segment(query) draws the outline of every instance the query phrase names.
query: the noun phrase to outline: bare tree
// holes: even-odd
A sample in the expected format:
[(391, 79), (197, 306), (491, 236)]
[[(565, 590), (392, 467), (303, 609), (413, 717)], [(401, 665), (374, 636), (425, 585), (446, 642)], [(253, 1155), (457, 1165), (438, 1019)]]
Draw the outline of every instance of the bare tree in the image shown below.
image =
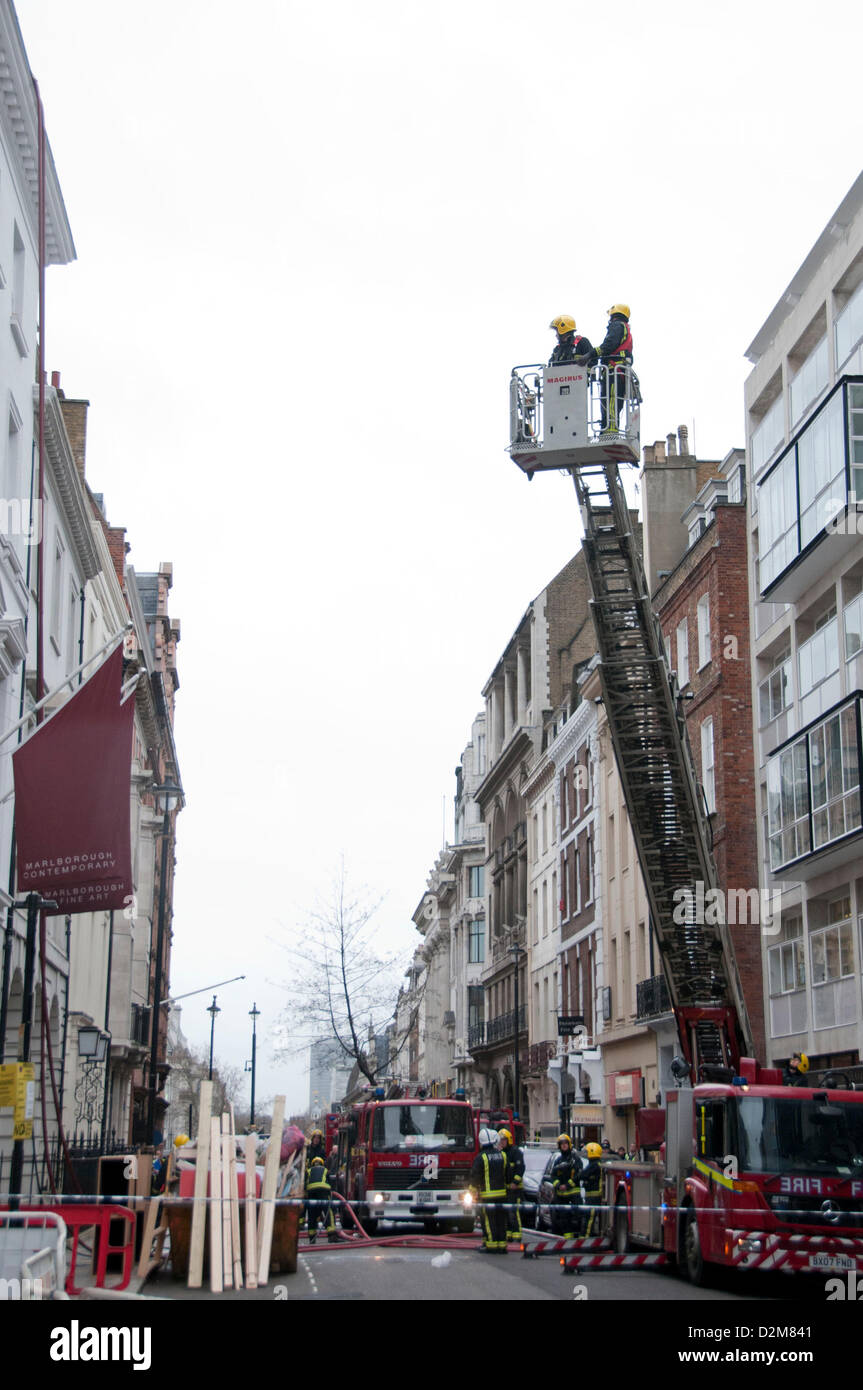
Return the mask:
[[(374, 940), (378, 929), (373, 920), (383, 900), (373, 898), (364, 890), (352, 892), (343, 860), (328, 902), (312, 911), (302, 929), (302, 944), (283, 945), (296, 972), (284, 986), (289, 999), (281, 1022), (286, 1039), (280, 1050), (282, 1055), (304, 1051), (309, 1039), (322, 1040), (335, 1039), (347, 1062), (352, 1062), (373, 1085), (407, 1040), (409, 1028), (400, 1046), (379, 1060), (374, 1042), (394, 1015), (400, 978), (404, 971), (405, 952), (379, 953)], [(292, 1041), (299, 1032), (307, 1039), (302, 1044)]]
[[(172, 1101), (166, 1118), (168, 1131), (172, 1133), (184, 1132), (188, 1129), (190, 1115), (192, 1132), (196, 1134), (199, 1124), (200, 1081), (208, 1079), (209, 1065), (205, 1049), (192, 1047), (184, 1041), (172, 1044), (169, 1051), (169, 1059), (171, 1070)], [(226, 1065), (214, 1059), (212, 1078), (213, 1084), (212, 1114), (221, 1115), (233, 1103), (236, 1107), (243, 1090), (243, 1075), (238, 1068)]]

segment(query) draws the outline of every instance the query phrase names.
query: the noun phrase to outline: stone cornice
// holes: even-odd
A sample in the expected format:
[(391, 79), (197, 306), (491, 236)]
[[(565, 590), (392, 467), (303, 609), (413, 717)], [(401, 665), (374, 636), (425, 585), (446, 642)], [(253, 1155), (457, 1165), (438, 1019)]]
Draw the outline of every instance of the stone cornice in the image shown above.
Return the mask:
[(4, 618), (0, 620), (0, 679), (4, 679), (12, 673), (26, 657), (27, 649), (26, 629), (23, 620), (19, 618), (8, 619)]
[(525, 785), (523, 794), (526, 801), (530, 801), (540, 793), (553, 780), (555, 772), (555, 764), (545, 755), (541, 763), (531, 773)]
[[(85, 580), (92, 579), (100, 572), (101, 565), (93, 539), (89, 506), (74, 459), (65, 426), (56, 390), (50, 387), (45, 393), (46, 453), (54, 486), (56, 502), (64, 517), (68, 533), (74, 544)], [(38, 406), (38, 387), (34, 387), (34, 407)]]
[(576, 709), (547, 751), (554, 768), (559, 767), (568, 760), (571, 753), (575, 751), (576, 745), (585, 741), (596, 727), (596, 708), (591, 699), (585, 699)]
[[(34, 245), (38, 245), (38, 107), (34, 81), (28, 63), (23, 41), (12, 6), (3, 4), (0, 8), (0, 119), (11, 164), (19, 185), (22, 205), (30, 215), (30, 230)], [(46, 183), (46, 264), (66, 264), (77, 258), (50, 145), (46, 137), (45, 179)]]
[(519, 765), (526, 755), (533, 753), (533, 728), (521, 726), (510, 740), (477, 789), (475, 798), (482, 806), (487, 805), (502, 788), (510, 777), (518, 771)]

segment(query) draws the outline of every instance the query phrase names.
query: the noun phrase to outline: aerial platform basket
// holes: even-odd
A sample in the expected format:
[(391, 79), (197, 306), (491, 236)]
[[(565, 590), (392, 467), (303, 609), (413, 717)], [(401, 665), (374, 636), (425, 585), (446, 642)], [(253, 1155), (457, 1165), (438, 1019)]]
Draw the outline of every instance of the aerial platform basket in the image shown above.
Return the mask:
[(601, 364), (591, 369), (571, 362), (547, 367), (537, 364), (513, 368), (510, 386), (510, 457), (529, 476), (532, 472), (611, 462), (637, 464), (640, 460), (640, 395), (637, 379), (629, 365), (610, 369)]

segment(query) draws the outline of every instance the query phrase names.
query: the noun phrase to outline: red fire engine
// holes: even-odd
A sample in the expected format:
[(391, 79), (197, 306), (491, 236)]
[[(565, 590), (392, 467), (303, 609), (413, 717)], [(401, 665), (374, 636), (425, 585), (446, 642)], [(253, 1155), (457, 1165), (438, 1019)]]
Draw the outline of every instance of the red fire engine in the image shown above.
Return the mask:
[(531, 477), (536, 471), (565, 469), (573, 477), (584, 530), (582, 546), (590, 580), (602, 697), (681, 1049), (670, 1067), (679, 1089), (667, 1091), (665, 1110), (641, 1110), (640, 1145), (660, 1150), (661, 1163), (611, 1163), (605, 1167), (607, 1230), (620, 1254), (632, 1243), (666, 1252), (699, 1284), (709, 1265), (767, 1269), (863, 1271), (863, 1095), (834, 1076), (788, 1088), (779, 1069), (762, 1067), (753, 1060), (752, 1035), (728, 925), (723, 916), (704, 791), (698, 782), (680, 690), (666, 660), (662, 630), (655, 615), (617, 463), (639, 464), (639, 389), (629, 364), (569, 375), (543, 365), (512, 370), (510, 457)]
[(482, 1128), (486, 1127), (495, 1131), (506, 1128), (513, 1137), (514, 1143), (519, 1146), (523, 1145), (526, 1140), (525, 1128), (522, 1121), (514, 1119), (511, 1108), (504, 1107), (493, 1109), (477, 1109), (475, 1113), (477, 1132)]
[(382, 1090), (375, 1098), (350, 1108), (339, 1117), (338, 1141), (339, 1145), (338, 1189), (355, 1210), (364, 1229), (372, 1235), (380, 1220), (422, 1222), (427, 1229), (473, 1230), (474, 1224), (473, 1202), (468, 1187), (471, 1166), (478, 1149), (473, 1109), (468, 1102), (442, 1099), (416, 1099), (384, 1100)]

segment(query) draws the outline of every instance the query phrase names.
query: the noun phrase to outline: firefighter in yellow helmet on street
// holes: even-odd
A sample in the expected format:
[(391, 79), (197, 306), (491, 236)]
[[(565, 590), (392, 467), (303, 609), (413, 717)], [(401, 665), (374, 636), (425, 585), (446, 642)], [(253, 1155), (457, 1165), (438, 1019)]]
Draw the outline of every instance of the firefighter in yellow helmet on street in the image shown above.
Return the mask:
[(553, 1233), (566, 1238), (574, 1238), (578, 1219), (579, 1186), (578, 1176), (581, 1165), (580, 1161), (573, 1151), (571, 1137), (567, 1134), (560, 1134), (557, 1143), (559, 1154), (552, 1167), (549, 1177), (554, 1193), (550, 1216)]
[(508, 1240), (522, 1241), (522, 1226), (519, 1208), (523, 1187), (525, 1164), (523, 1152), (515, 1143), (511, 1132), (505, 1128), (498, 1130), (500, 1148), (505, 1160), (507, 1197), (506, 1234)]
[(335, 1242), (337, 1238), (332, 1202), (332, 1189), (324, 1158), (317, 1154), (312, 1160), (307, 1171), (305, 1188), (308, 1235), (310, 1243), (315, 1243), (319, 1223), (323, 1222), (329, 1242)]
[(505, 1202), (507, 1198), (505, 1156), (499, 1150), (497, 1133), (489, 1128), (482, 1128), (479, 1133), (480, 1152), (473, 1161), (469, 1180), (470, 1188), (479, 1204), (480, 1220), (484, 1238), (480, 1249), (485, 1253), (507, 1253)]
[(597, 1235), (598, 1221), (598, 1208), (602, 1202), (604, 1185), (603, 1173), (599, 1162), (603, 1153), (602, 1146), (594, 1141), (586, 1145), (585, 1152), (588, 1162), (581, 1170), (580, 1182), (583, 1204), (589, 1209), (582, 1213), (581, 1232), (583, 1236)]

